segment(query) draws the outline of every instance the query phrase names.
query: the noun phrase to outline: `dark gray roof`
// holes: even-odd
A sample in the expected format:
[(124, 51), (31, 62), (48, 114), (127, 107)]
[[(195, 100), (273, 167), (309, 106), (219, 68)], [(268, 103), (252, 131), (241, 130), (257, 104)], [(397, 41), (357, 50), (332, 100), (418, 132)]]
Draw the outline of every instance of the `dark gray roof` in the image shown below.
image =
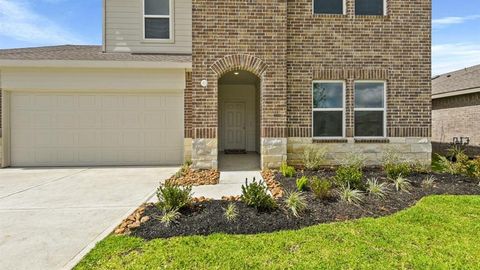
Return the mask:
[(156, 54), (143, 54), (121, 53), (102, 53), (102, 46), (90, 45), (62, 45), (60, 46), (37, 47), (31, 48), (9, 49), (0, 50), (0, 60), (73, 60), (96, 61), (140, 61), (163, 62), (174, 62), (187, 63), (191, 62), (191, 55)]
[(456, 92), (464, 90), (468, 90), (478, 88), (480, 88), (480, 65), (475, 66), (471, 67), (437, 76), (432, 79), (432, 95), (444, 94), (452, 92)]

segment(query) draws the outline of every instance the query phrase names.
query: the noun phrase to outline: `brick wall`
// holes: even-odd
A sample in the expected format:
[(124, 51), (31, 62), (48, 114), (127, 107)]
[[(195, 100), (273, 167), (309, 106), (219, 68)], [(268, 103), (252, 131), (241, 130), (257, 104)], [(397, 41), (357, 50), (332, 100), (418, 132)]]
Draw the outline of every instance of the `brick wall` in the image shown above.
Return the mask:
[[(312, 80), (322, 80), (339, 79), (347, 81), (347, 136), (353, 136), (353, 80), (379, 79), (387, 81), (387, 131), (389, 137), (429, 137), (431, 133), (431, 67), (430, 60), (431, 34), (431, 0), (388, 0), (388, 16), (354, 16), (354, 0), (347, 0), (347, 15), (312, 15), (312, 0), (281, 1), (261, 0), (251, 1), (227, 0), (221, 1), (193, 0), (193, 92), (192, 97), (194, 105), (192, 126), (196, 137), (215, 138), (217, 125), (217, 79), (221, 74), (211, 69), (214, 63), (229, 55), (249, 55), (260, 59), (268, 66), (262, 75), (262, 136), (283, 137), (289, 136), (302, 137), (311, 137), (311, 104)], [(199, 83), (206, 78), (210, 84), (204, 89)]]
[(436, 142), (451, 143), (454, 137), (471, 137), (470, 145), (480, 147), (480, 92), (477, 93), (448, 97), (433, 100), (432, 125), (433, 125), (432, 140)]
[[(217, 116), (218, 78), (225, 72), (237, 68), (246, 69), (261, 77), (262, 121), (262, 137), (277, 136), (286, 137), (287, 91), (286, 71), (287, 27), (287, 1), (255, 0), (246, 1), (234, 0), (217, 1), (205, 0), (193, 0), (193, 78), (193, 102), (195, 106), (193, 110), (193, 125), (195, 138), (217, 138)], [(199, 84), (205, 78), (208, 82), (208, 87), (204, 88)], [(222, 68), (216, 70), (217, 65)], [(269, 68), (259, 68), (261, 66)]]
[(430, 40), (431, 0), (388, 0), (388, 16), (354, 16), (354, 0), (347, 0), (347, 15), (312, 15), (312, 2), (308, 0), (288, 1), (288, 44), (287, 48), (288, 106), (288, 123), (289, 133), (298, 133), (311, 136), (311, 118), (312, 80), (347, 80), (346, 122), (347, 136), (353, 136), (353, 80), (379, 79), (387, 81), (387, 132), (389, 137), (430, 137), (431, 102), (430, 104), (431, 87)]

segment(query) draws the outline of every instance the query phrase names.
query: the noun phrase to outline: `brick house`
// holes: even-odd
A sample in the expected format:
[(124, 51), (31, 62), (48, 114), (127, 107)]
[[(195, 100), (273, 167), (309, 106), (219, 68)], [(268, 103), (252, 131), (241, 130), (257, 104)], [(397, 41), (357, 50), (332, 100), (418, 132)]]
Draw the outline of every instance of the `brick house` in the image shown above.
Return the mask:
[[(317, 0), (279, 1), (135, 0), (105, 0), (104, 43), (101, 47), (68, 46), (0, 51), (0, 66), (3, 114), (10, 116), (3, 120), (3, 166), (82, 165), (151, 165), (180, 163), (182, 159), (191, 160), (196, 168), (216, 168), (224, 152), (258, 152), (261, 167), (277, 167), (284, 161), (299, 165), (305, 147), (325, 147), (328, 151), (329, 163), (336, 164), (351, 152), (362, 153), (371, 165), (378, 164), (385, 149), (396, 148), (408, 159), (429, 163), (431, 158), (431, 0)], [(57, 145), (58, 138), (70, 138)], [(70, 115), (71, 119), (63, 119), (60, 115)], [(64, 101), (72, 106), (62, 106)]]
[(471, 156), (480, 155), (480, 65), (475, 66), (437, 76), (432, 79), (432, 141), (435, 152), (445, 154), (445, 149), (449, 148), (454, 141), (458, 143), (468, 143), (467, 151)]

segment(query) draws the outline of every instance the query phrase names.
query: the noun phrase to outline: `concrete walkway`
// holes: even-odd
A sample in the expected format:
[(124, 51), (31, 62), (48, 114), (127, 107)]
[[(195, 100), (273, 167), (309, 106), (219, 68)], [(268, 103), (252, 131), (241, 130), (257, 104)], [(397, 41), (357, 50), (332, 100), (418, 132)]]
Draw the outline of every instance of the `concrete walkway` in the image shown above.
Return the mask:
[(222, 153), (219, 153), (219, 161), (220, 179), (218, 185), (193, 187), (193, 196), (198, 197), (205, 196), (203, 197), (214, 199), (220, 199), (224, 196), (238, 196), (242, 193), (241, 188), (247, 178), (250, 183), (255, 178), (256, 181), (263, 180), (261, 175), (260, 166), (260, 156), (255, 153), (232, 155), (226, 155)]
[(68, 269), (74, 266), (97, 242), (106, 236), (130, 213), (153, 195), (160, 181), (169, 177), (178, 170), (178, 167), (159, 168), (155, 167), (137, 168), (120, 168), (63, 168), (41, 169), (4, 169), (0, 171), (0, 269)]

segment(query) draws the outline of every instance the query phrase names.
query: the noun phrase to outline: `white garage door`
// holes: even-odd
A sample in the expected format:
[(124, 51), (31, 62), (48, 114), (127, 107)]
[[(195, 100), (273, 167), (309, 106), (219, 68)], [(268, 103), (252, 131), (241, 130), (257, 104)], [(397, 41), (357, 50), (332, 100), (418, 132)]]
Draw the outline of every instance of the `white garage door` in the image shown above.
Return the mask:
[(103, 165), (158, 165), (181, 164), (183, 156), (183, 93), (166, 94), (65, 94), (11, 93), (11, 160), (12, 166), (80, 166)]

